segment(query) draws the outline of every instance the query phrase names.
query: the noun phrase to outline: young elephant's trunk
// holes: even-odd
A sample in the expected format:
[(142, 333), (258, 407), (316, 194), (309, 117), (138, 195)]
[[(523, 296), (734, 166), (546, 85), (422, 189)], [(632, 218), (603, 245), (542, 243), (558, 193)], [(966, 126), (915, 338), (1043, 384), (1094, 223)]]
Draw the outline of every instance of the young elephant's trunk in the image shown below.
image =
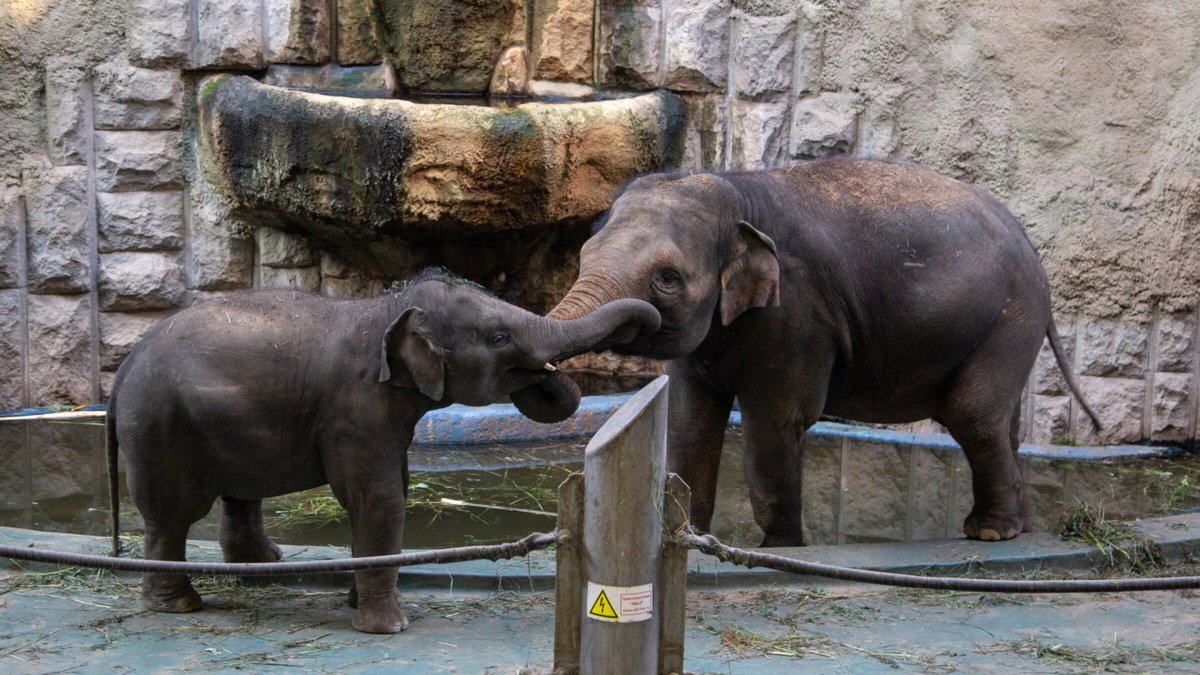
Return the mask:
[[(609, 303), (576, 319), (561, 321), (535, 317), (533, 331), (535, 338), (534, 355), (538, 360), (550, 364), (590, 350), (602, 350), (613, 344), (626, 344), (641, 336), (651, 334), (659, 329), (661, 318), (657, 310), (645, 301), (626, 299)], [(577, 410), (580, 399), (580, 390), (571, 378), (560, 372), (552, 372), (540, 383), (511, 393), (512, 401), (524, 415), (538, 422), (552, 423), (564, 420)]]

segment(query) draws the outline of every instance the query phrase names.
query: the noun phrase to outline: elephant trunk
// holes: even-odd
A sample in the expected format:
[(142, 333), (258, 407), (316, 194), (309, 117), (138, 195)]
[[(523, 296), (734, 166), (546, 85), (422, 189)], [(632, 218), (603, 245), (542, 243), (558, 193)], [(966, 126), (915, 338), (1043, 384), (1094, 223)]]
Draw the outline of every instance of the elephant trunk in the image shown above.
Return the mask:
[[(607, 348), (611, 344), (624, 344), (657, 331), (662, 318), (654, 307), (640, 300), (624, 299), (607, 304), (579, 318), (560, 321), (534, 316), (531, 334), (534, 338), (533, 354), (538, 361), (550, 364), (590, 350)], [(571, 378), (561, 372), (549, 372), (543, 381), (512, 393), (512, 401), (523, 414), (537, 422), (550, 423), (562, 421), (575, 412), (581, 399), (580, 390)]]
[(618, 299), (630, 296), (621, 293), (611, 282), (604, 278), (593, 275), (579, 277), (568, 293), (551, 312), (547, 314), (547, 318), (562, 321), (578, 319), (588, 315), (600, 308)]
[[(587, 296), (589, 302), (571, 306), (583, 314), (576, 318), (552, 320), (543, 320), (539, 326), (538, 353), (551, 363), (557, 362), (587, 351), (601, 351), (615, 344), (628, 344), (638, 338), (647, 336), (657, 331), (661, 323), (661, 316), (653, 306), (643, 301), (629, 298), (619, 299), (593, 307), (592, 303), (598, 300), (598, 296)], [(552, 316), (547, 319), (558, 319)]]

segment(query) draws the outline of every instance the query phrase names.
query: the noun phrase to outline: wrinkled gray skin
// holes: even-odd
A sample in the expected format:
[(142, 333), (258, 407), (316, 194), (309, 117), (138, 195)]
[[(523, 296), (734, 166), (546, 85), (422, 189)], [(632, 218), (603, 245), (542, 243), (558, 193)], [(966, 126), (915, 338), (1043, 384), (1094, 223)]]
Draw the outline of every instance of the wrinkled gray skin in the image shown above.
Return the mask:
[[(455, 403), (486, 405), (510, 393), (525, 414), (543, 423), (563, 420), (576, 410), (580, 392), (566, 376), (546, 369), (546, 364), (612, 341), (628, 340), (658, 328), (658, 312), (644, 303), (632, 302), (567, 325), (550, 321), (500, 301), (476, 288), (447, 276), (426, 274), (398, 295), (363, 301), (335, 301), (289, 290), (253, 291), (193, 307), (161, 322), (120, 366), (108, 406), (109, 467), (114, 477), (117, 446), (125, 454), (129, 491), (145, 522), (145, 558), (184, 561), (187, 530), (221, 499), (220, 544), (228, 562), (277, 561), (281, 550), (265, 535), (260, 500), (327, 484), (349, 513), (355, 557), (400, 553), (408, 478), (406, 453), (417, 421), (425, 412)], [(394, 594), (398, 570), (357, 571), (350, 595), (355, 629), (372, 633), (395, 633), (407, 628), (407, 619)], [(143, 604), (151, 610), (186, 613), (201, 608), (201, 600), (185, 575), (146, 574), (143, 583)]]
[(944, 424), (964, 449), (972, 472), (975, 503), (962, 528), (968, 537), (995, 541), (1015, 537), (1026, 524), (1017, 459), (1020, 395), (1043, 339), (1047, 336), (1076, 396), (1079, 390), (1065, 362), (1051, 317), (1049, 288), (1043, 268), (1019, 221), (986, 192), (913, 165), (841, 158), (811, 162), (788, 169), (718, 175), (650, 176), (637, 180), (617, 198), (600, 230), (583, 245), (579, 280), (549, 316), (560, 320), (584, 316), (619, 298), (642, 298), (662, 312), (662, 329), (615, 351), (670, 360), (669, 467), (692, 487), (692, 524), (707, 531), (712, 517), (723, 433), (735, 395), (741, 403), (745, 469), (754, 514), (767, 546), (801, 545), (801, 456), (805, 432), (823, 413), (867, 422), (900, 423), (930, 418)]

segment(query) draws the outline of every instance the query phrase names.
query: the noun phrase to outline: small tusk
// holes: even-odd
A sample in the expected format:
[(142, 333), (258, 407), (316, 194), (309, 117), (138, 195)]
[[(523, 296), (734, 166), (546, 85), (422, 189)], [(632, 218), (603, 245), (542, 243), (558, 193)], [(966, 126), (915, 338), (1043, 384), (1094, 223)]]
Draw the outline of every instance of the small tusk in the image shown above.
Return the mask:
[(544, 369), (548, 371), (555, 372), (557, 371), (557, 368), (553, 365), (547, 362), (548, 363), (544, 364)]

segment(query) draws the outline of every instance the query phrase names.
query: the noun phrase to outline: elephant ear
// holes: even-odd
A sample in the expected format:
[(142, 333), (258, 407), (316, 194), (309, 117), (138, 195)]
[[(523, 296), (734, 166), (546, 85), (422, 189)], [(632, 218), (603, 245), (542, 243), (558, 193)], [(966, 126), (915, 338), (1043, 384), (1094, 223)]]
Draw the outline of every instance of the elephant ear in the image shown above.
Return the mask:
[(756, 307), (779, 306), (779, 279), (780, 273), (775, 243), (769, 237), (744, 221), (737, 221), (733, 258), (721, 273), (721, 291), (719, 306), (722, 324), (727, 325), (747, 310)]
[(581, 400), (581, 392), (576, 383), (568, 376), (561, 372), (551, 373), (542, 383), (529, 386), (514, 392), (510, 395), (513, 402), (521, 413), (538, 423), (555, 423), (565, 420), (575, 413)]
[(385, 331), (382, 342), (379, 382), (400, 387), (415, 387), (423, 394), (437, 402), (443, 398), (444, 386), (445, 352), (432, 341), (423, 326), (426, 320), (425, 311), (415, 307), (410, 307), (402, 312)]

